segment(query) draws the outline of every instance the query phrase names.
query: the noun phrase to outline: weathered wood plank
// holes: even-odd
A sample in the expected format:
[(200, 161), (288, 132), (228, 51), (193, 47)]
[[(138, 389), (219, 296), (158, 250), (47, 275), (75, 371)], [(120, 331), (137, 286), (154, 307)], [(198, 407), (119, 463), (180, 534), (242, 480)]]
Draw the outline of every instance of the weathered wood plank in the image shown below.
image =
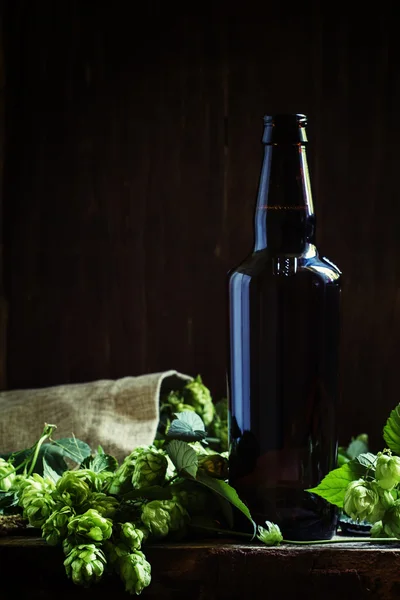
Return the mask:
[[(273, 548), (251, 544), (247, 545), (218, 540), (175, 544), (148, 545), (145, 551), (152, 568), (152, 583), (142, 594), (142, 598), (212, 600), (252, 598), (256, 599), (276, 595), (283, 600), (321, 600), (353, 599), (390, 600), (398, 596), (400, 585), (399, 571), (400, 561), (399, 546), (371, 546), (367, 543), (347, 544), (337, 544), (330, 546), (284, 546)], [(118, 599), (127, 597), (119, 581), (113, 578), (105, 578), (99, 585), (86, 589), (75, 586), (67, 579), (62, 565), (63, 555), (60, 549), (48, 546), (41, 539), (13, 537), (8, 539), (0, 537), (0, 572), (2, 583), (2, 599), (7, 600), (28, 596), (34, 600), (52, 598), (66, 599), (72, 596), (88, 600), (112, 597)]]

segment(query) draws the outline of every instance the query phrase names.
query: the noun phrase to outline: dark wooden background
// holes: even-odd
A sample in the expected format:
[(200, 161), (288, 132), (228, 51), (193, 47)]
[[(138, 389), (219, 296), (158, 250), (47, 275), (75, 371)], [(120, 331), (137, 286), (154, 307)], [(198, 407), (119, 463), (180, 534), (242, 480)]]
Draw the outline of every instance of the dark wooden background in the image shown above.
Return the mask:
[(216, 398), (225, 394), (226, 336), (226, 271), (244, 257), (252, 244), (252, 216), (261, 162), (262, 115), (273, 112), (305, 112), (309, 117), (309, 155), (321, 251), (340, 266), (344, 273), (342, 391), (340, 410), (342, 442), (365, 429), (380, 447), (381, 429), (390, 409), (399, 402), (400, 310), (399, 88), (398, 19), (388, 3), (350, 15), (336, 7), (321, 10), (322, 3), (292, 6), (247, 1), (234, 9), (233, 3), (203, 3), (184, 13), (168, 2), (68, 2), (11, 0), (2, 7), (4, 76), (0, 92), (5, 108), (3, 186), (1, 376), (2, 388), (30, 387), (139, 374), (173, 368), (191, 374), (201, 373)]

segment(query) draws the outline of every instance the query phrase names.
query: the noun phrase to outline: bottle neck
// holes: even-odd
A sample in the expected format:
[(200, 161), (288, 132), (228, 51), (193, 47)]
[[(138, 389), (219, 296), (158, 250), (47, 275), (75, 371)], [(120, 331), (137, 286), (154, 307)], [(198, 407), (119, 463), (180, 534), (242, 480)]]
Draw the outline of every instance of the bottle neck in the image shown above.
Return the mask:
[(255, 215), (255, 238), (254, 251), (259, 251), (267, 248), (272, 254), (299, 256), (305, 253), (309, 245), (315, 243), (315, 220), (306, 153), (306, 147), (304, 143), (277, 143), (275, 144), (266, 144), (259, 186)]

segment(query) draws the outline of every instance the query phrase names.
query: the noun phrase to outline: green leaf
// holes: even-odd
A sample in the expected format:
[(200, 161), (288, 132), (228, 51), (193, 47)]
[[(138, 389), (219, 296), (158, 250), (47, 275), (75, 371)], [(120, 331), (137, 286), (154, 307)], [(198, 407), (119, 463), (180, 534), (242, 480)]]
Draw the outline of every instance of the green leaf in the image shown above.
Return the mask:
[(357, 479), (364, 476), (368, 473), (368, 475), (373, 476), (375, 475), (375, 468), (377, 457), (372, 453), (368, 452), (359, 455), (354, 459), (348, 463), (348, 464), (354, 475)]
[(353, 469), (346, 463), (339, 468), (332, 470), (315, 488), (307, 489), (306, 491), (316, 494), (328, 501), (330, 503), (342, 508), (345, 494), (348, 484), (352, 481), (359, 478), (359, 476), (355, 474)]
[(361, 454), (368, 452), (368, 446), (363, 441), (355, 439), (351, 442), (350, 443), (347, 449), (347, 454), (351, 460), (355, 458)]
[(253, 526), (254, 532), (255, 535), (256, 529), (255, 524), (248, 508), (240, 499), (235, 489), (227, 483), (225, 481), (213, 478), (199, 471), (197, 472), (196, 481), (202, 485), (210, 489), (215, 493), (221, 496), (228, 501), (235, 507), (244, 514)]
[(0, 457), (7, 461), (11, 462), (16, 469), (27, 459), (33, 454), (33, 450), (31, 449), (27, 449), (19, 451), (6, 453), (0, 455)]
[(337, 457), (337, 464), (339, 467), (346, 463), (350, 460), (346, 454), (340, 451), (340, 449), (339, 449)]
[(63, 438), (53, 441), (53, 444), (62, 449), (63, 456), (73, 461), (78, 464), (78, 465), (82, 463), (85, 458), (91, 455), (91, 450), (88, 444), (73, 437), (71, 438)]
[(210, 535), (214, 535), (221, 534), (226, 536), (226, 529), (222, 528), (219, 522), (208, 515), (204, 514), (200, 515), (195, 515), (191, 517), (189, 525), (190, 529), (194, 531), (198, 534), (201, 533), (206, 537), (210, 537)]
[(205, 426), (200, 416), (193, 411), (187, 410), (175, 414), (175, 418), (172, 422), (167, 432), (167, 437), (178, 440), (187, 441), (195, 441), (203, 439), (206, 437)]
[(198, 457), (196, 452), (186, 442), (178, 440), (173, 440), (168, 443), (166, 450), (171, 460), (175, 466), (179, 474), (187, 474), (192, 477), (196, 477), (198, 466)]
[[(46, 442), (40, 447), (37, 460), (33, 472), (43, 476), (44, 472), (44, 461), (46, 461), (47, 465), (59, 475), (60, 475), (69, 468), (64, 458), (65, 453), (63, 448), (51, 442)], [(33, 451), (31, 448), (3, 455), (5, 459), (11, 462), (18, 472), (22, 472), (22, 468), (25, 461), (32, 458)]]
[(63, 475), (61, 474), (68, 470), (68, 466), (64, 458), (64, 455), (62, 449), (51, 443), (46, 443), (41, 446), (36, 464), (33, 472), (39, 473), (40, 475), (44, 475), (44, 462), (46, 461), (47, 465), (59, 475)]
[(361, 454), (352, 460), (349, 464), (351, 468), (358, 464), (364, 467), (364, 471), (363, 475), (368, 471), (371, 476), (375, 473), (376, 458), (377, 459), (376, 455), (371, 452), (366, 452), (363, 454)]
[(178, 420), (182, 423), (186, 423), (187, 425), (191, 426), (193, 430), (205, 431), (205, 426), (203, 421), (199, 415), (195, 412), (191, 410), (185, 410), (174, 414), (177, 420)]
[(215, 494), (216, 496), (222, 512), (226, 520), (228, 526), (231, 530), (234, 526), (234, 517), (232, 503), (221, 495), (219, 494)]
[(61, 475), (54, 469), (53, 469), (47, 461), (45, 457), (43, 457), (43, 477), (49, 479), (55, 483), (60, 479)]
[(8, 491), (6, 492), (0, 491), (0, 514), (13, 514), (22, 512), (22, 509), (18, 505), (18, 494), (14, 491)]
[(114, 456), (106, 454), (103, 451), (92, 456), (89, 456), (84, 459), (79, 468), (86, 468), (91, 470), (97, 473), (104, 471), (114, 472), (118, 466), (118, 462)]
[(393, 452), (400, 455), (400, 403), (396, 408), (392, 410), (383, 430), (383, 436), (388, 448)]

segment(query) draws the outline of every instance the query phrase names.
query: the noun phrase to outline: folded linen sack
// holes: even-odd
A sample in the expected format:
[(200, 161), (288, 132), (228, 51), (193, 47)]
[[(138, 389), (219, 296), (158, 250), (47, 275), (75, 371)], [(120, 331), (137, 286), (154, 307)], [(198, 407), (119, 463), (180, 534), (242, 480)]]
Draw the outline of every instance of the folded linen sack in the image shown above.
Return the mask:
[(54, 439), (74, 436), (88, 444), (94, 451), (100, 444), (106, 452), (121, 460), (139, 445), (153, 442), (159, 420), (159, 406), (161, 393), (182, 388), (192, 378), (173, 370), (148, 374), (135, 377), (126, 377), (115, 380), (100, 380), (86, 383), (62, 385), (44, 388), (15, 390), (0, 392), (0, 453), (23, 449), (29, 447), (39, 438), (45, 423), (56, 424), (57, 428), (53, 435)]

